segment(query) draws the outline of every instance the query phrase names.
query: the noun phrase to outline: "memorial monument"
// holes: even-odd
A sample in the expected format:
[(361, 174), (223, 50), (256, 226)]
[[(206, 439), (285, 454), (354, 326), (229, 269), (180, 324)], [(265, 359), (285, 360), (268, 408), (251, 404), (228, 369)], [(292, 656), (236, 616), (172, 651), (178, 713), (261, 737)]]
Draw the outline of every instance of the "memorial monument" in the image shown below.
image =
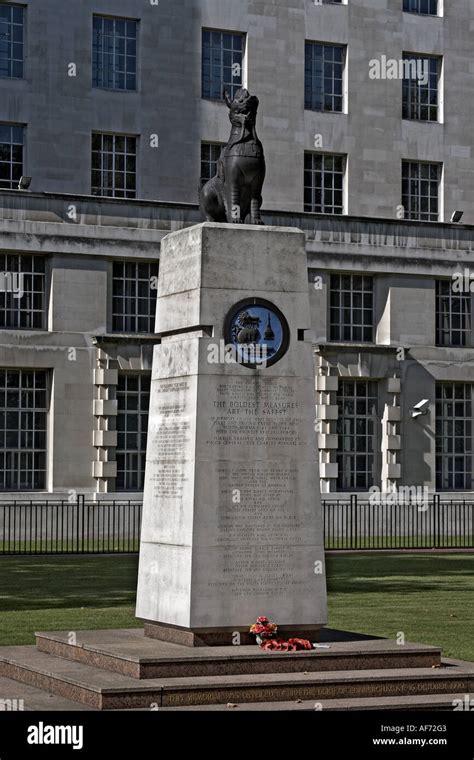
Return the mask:
[[(268, 615), (279, 627), (279, 635), (314, 637), (327, 620), (323, 537), (315, 425), (314, 365), (311, 339), (307, 266), (304, 234), (295, 228), (261, 227), (260, 212), (263, 150), (254, 130), (258, 100), (239, 90), (237, 102), (244, 105), (240, 133), (231, 133), (230, 150), (224, 148), (217, 176), (204, 191), (201, 201), (210, 211), (213, 194), (217, 218), (225, 207), (230, 223), (207, 222), (167, 235), (162, 242), (155, 328), (162, 341), (154, 349), (136, 615), (145, 621), (145, 635), (188, 645), (254, 643), (247, 630), (259, 615)], [(235, 209), (229, 217), (229, 202)], [(241, 224), (244, 218), (255, 224)]]

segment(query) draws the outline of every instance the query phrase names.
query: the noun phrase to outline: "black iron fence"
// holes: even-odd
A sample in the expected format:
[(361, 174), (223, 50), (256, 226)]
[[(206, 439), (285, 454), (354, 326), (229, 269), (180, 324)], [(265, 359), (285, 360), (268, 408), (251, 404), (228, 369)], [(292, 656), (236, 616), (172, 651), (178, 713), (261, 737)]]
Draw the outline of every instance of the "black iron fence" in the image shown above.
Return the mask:
[(352, 495), (349, 500), (323, 500), (325, 548), (333, 550), (401, 549), (433, 549), (474, 548), (474, 501), (441, 499), (440, 495), (435, 494), (429, 497), (403, 501), (390, 494), (369, 500)]
[(28, 501), (13, 501), (6, 503), (0, 503), (0, 554), (44, 554), (123, 553), (138, 552), (141, 522), (142, 502), (112, 500), (106, 501), (86, 502), (82, 495), (73, 501), (46, 501), (42, 502)]
[[(424, 501), (391, 502), (390, 498), (372, 501), (352, 495), (349, 499), (327, 499), (322, 501), (324, 526), (325, 548), (332, 550), (410, 549), (459, 549), (474, 548), (474, 501), (441, 499), (437, 494)], [(82, 495), (73, 501), (13, 501), (0, 503), (0, 554), (36, 554), (135, 553), (139, 550), (142, 502), (124, 500), (86, 501)]]

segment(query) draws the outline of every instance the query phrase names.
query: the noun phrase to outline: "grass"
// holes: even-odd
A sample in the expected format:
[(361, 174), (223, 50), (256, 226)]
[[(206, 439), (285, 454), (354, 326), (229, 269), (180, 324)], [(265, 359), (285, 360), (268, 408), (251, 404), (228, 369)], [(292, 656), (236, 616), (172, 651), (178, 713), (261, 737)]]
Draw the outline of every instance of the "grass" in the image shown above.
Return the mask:
[(405, 640), (441, 646), (445, 656), (474, 661), (474, 638), (472, 634), (474, 603), (474, 554), (442, 553), (399, 554), (367, 553), (327, 556), (329, 619), (331, 627), (394, 638), (403, 631)]
[(0, 556), (0, 645), (15, 644), (33, 644), (35, 630), (78, 630), (102, 628), (120, 628), (140, 626), (134, 615), (135, 592), (138, 560), (138, 555), (61, 555), (57, 556)]
[[(474, 641), (472, 635), (472, 612), (474, 605), (474, 554), (451, 553), (391, 554), (362, 552), (357, 554), (329, 555), (327, 559), (329, 602), (329, 623), (330, 627), (395, 638), (399, 632), (404, 632), (406, 640), (442, 646), (444, 655), (474, 661)], [(141, 627), (134, 615), (134, 604), (138, 557), (134, 555), (90, 556), (0, 556), (0, 645), (34, 643), (34, 630), (75, 630), (101, 628)]]

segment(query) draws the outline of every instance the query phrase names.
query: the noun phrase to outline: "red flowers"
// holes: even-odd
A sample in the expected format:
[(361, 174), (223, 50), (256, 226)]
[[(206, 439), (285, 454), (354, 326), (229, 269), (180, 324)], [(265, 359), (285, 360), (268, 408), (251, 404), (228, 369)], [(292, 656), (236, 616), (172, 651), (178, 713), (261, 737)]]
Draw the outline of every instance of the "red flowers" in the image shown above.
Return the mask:
[(312, 644), (308, 640), (297, 638), (291, 638), (287, 640), (279, 639), (271, 639), (266, 641), (261, 644), (261, 649), (268, 651), (289, 651), (312, 650)]
[(250, 632), (256, 635), (258, 643), (262, 642), (258, 640), (268, 639), (273, 637), (276, 633), (278, 628), (276, 624), (270, 623), (267, 616), (259, 616), (255, 624), (250, 627)]
[(250, 626), (250, 632), (256, 636), (256, 639), (261, 648), (267, 651), (280, 651), (284, 652), (306, 650), (313, 650), (311, 642), (305, 639), (297, 638), (291, 638), (287, 640), (275, 637), (278, 627), (276, 624), (270, 623), (268, 617), (264, 616), (258, 616), (255, 624)]

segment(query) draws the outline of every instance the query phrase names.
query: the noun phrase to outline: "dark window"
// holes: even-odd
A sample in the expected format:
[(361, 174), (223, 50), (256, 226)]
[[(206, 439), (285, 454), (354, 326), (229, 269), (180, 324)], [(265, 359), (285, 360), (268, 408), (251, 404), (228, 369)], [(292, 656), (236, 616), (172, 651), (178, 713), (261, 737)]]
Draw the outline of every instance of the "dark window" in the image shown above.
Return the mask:
[(337, 430), (338, 438), (337, 460), (338, 466), (338, 477), (337, 486), (339, 490), (367, 490), (374, 484), (375, 476), (375, 467), (376, 437), (380, 422), (378, 415), (377, 382), (365, 380), (344, 380), (340, 382), (337, 398), (338, 410)]
[(343, 191), (344, 187), (344, 175), (345, 157), (340, 155), (305, 153), (304, 188), (304, 211), (331, 214), (342, 214), (344, 209)]
[(453, 280), (436, 280), (436, 345), (441, 346), (452, 346), (467, 347), (471, 345), (471, 293), (462, 293), (452, 292)]
[(42, 370), (19, 370), (1, 369), (0, 374), (0, 490), (7, 491), (37, 490), (46, 489), (47, 434), (48, 395), (47, 380), (47, 372)]
[(113, 317), (113, 331), (125, 333), (154, 333), (157, 291), (156, 284), (158, 273), (158, 263), (142, 263), (125, 261), (113, 262), (113, 303), (112, 307)]
[(439, 76), (441, 65), (441, 58), (409, 54), (403, 54), (404, 75), (402, 85), (402, 115), (404, 119), (427, 121), (438, 121), (439, 91)]
[(465, 383), (438, 382), (436, 386), (436, 487), (440, 490), (471, 490), (474, 485), (472, 474), (472, 403), (473, 385)]
[(373, 277), (364, 275), (353, 275), (333, 274), (330, 278), (330, 340), (350, 342), (373, 342), (373, 323), (374, 319), (373, 302)]
[(223, 147), (221, 143), (201, 143), (201, 185), (206, 184), (204, 183), (215, 176), (217, 171), (217, 163)]
[(121, 491), (138, 491), (143, 489), (145, 468), (149, 405), (150, 397), (150, 374), (138, 373), (133, 374), (119, 373), (117, 393), (118, 408), (117, 423), (117, 444), (116, 455), (117, 467), (116, 490)]
[(46, 309), (46, 283), (45, 258), (41, 256), (34, 256), (26, 254), (0, 254), (0, 328), (13, 329), (44, 329)]
[(23, 152), (24, 130), (23, 126), (4, 124), (0, 123), (0, 188), (9, 189), (17, 189), (19, 181), (23, 173)]
[(20, 6), (1, 3), (0, 6), (0, 77), (19, 78), (23, 78), (24, 68), (24, 8)]
[(92, 174), (91, 179), (93, 195), (123, 198), (136, 198), (137, 137), (133, 136), (93, 133), (92, 138)]
[(438, 0), (403, 0), (403, 10), (408, 12), (426, 15), (437, 15), (438, 11)]
[(93, 48), (92, 52), (93, 60), (93, 87), (122, 90), (137, 90), (137, 21), (121, 18), (93, 16)]
[(311, 42), (307, 42), (305, 46), (305, 108), (310, 110), (342, 112), (343, 108), (343, 78), (345, 51), (344, 46)]
[(233, 98), (237, 90), (242, 87), (243, 77), (242, 71), (244, 47), (244, 35), (242, 34), (219, 31), (203, 30), (202, 35), (202, 97), (207, 99), (222, 100), (224, 88), (228, 91), (229, 95)]
[(440, 165), (436, 163), (431, 163), (411, 161), (402, 161), (402, 205), (404, 209), (404, 218), (413, 220), (438, 221), (439, 215), (439, 199)]

